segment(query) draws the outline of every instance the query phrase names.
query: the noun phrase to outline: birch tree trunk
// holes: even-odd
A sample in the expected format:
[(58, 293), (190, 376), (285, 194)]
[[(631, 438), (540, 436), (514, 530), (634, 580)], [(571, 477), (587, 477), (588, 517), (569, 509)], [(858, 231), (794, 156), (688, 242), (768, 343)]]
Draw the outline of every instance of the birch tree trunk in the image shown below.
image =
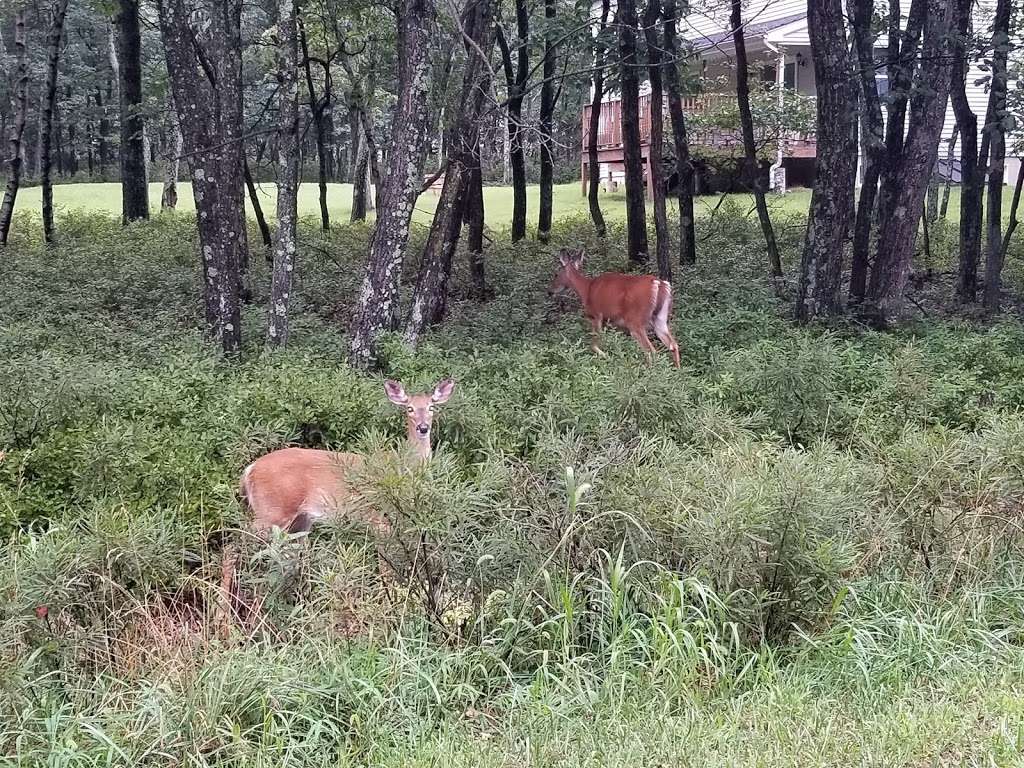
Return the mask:
[(69, 0), (56, 0), (51, 9), (50, 25), (48, 35), (46, 77), (43, 96), (40, 129), (40, 169), (42, 192), (42, 212), (44, 239), (47, 244), (55, 243), (55, 233), (53, 213), (52, 164), (53, 117), (56, 103), (59, 58), (65, 18)]
[(399, 279), (407, 245), (413, 207), (421, 185), (425, 146), (424, 133), (428, 118), (427, 94), (430, 62), (428, 52), (436, 11), (433, 0), (402, 0), (398, 10), (398, 68), (399, 74), (398, 101), (394, 113), (387, 174), (383, 180), (377, 220), (361, 287), (358, 311), (353, 324), (349, 359), (352, 365), (364, 369), (377, 365), (377, 341), (382, 332), (394, 329), (399, 312)]
[(298, 153), (299, 131), (298, 98), (298, 47), (296, 26), (297, 0), (280, 0), (278, 7), (278, 41), (277, 45), (279, 94), (278, 127), (277, 229), (274, 237), (273, 261), (267, 341), (268, 346), (283, 347), (288, 343), (290, 329), (288, 313), (297, 246), (297, 199), (299, 180)]
[(15, 64), (13, 76), (12, 102), (13, 122), (8, 140), (9, 154), (7, 159), (8, 175), (2, 205), (0, 205), (0, 245), (7, 245), (13, 212), (19, 188), (23, 163), (23, 138), (27, 115), (27, 93), (28, 73), (26, 55), (25, 12), (20, 9), (14, 15), (14, 32)]

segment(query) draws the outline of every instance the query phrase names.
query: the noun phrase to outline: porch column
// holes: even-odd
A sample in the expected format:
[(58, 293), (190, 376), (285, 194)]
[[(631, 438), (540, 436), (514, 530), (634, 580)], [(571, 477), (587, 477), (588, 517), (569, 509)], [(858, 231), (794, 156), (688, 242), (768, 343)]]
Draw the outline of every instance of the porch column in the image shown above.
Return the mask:
[[(786, 59), (785, 49), (780, 46), (777, 50), (776, 81), (777, 96), (780, 114), (784, 111), (784, 103), (785, 71)], [(769, 170), (769, 188), (775, 190), (777, 186), (776, 174), (782, 168), (785, 139), (780, 131), (777, 146), (776, 161)]]

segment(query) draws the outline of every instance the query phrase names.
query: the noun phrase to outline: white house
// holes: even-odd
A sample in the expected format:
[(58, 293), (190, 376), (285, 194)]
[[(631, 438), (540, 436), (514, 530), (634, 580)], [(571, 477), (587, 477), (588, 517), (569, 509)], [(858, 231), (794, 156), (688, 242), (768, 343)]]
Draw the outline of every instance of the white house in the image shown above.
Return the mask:
[[(807, 0), (749, 0), (744, 7), (744, 35), (749, 63), (759, 69), (763, 80), (808, 96), (815, 96), (815, 76), (808, 33)], [(692, 45), (707, 82), (726, 83), (718, 90), (727, 91), (735, 83), (734, 50), (728, 3), (708, 4), (709, 9), (693, 11), (681, 20), (678, 31)], [(602, 179), (613, 186), (622, 182), (618, 97), (613, 95), (603, 101), (599, 140)], [(786, 135), (780, 138), (773, 168), (784, 167), (789, 184), (810, 184), (812, 179), (816, 144), (813, 135)], [(983, 71), (975, 63), (967, 75), (967, 94), (975, 114), (979, 115), (979, 131), (983, 127), (988, 95)], [(945, 172), (949, 143), (955, 132), (956, 119), (951, 105), (947, 105), (946, 117), (939, 149), (940, 171)], [(703, 110), (717, 98), (734, 98), (734, 90), (720, 95), (709, 93), (687, 99), (685, 107), (691, 114)], [(738, 141), (738, 137), (719, 134), (692, 135), (691, 144), (712, 145)], [(993, 6), (992, 0), (981, 0), (976, 11), (976, 29), (983, 29), (990, 22)], [(1005, 183), (1015, 182), (1021, 159), (1007, 157)], [(589, 106), (583, 118), (583, 155), (580, 173), (587, 179), (586, 152)], [(880, 92), (884, 94), (888, 88), (886, 69), (880, 66), (876, 76)], [(954, 147), (953, 177), (958, 178), (959, 142)], [(648, 115), (647, 99), (642, 97), (641, 115)], [(641, 131), (646, 149), (647, 125), (641, 124)], [(878, 53), (881, 61), (885, 51), (880, 46)]]

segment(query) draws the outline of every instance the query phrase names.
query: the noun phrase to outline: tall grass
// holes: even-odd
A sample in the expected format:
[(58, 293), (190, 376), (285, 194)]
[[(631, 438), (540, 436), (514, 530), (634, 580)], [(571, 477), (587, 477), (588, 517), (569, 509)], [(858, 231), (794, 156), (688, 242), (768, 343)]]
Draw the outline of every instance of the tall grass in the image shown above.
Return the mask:
[[(200, 310), (188, 218), (165, 217), (123, 229), (104, 216), (67, 216), (58, 248), (48, 251), (25, 220), (5, 255), (11, 267), (0, 291), (0, 531), (0, 756), (14, 765), (258, 765), (1013, 764), (1020, 751), (1021, 501), (1024, 496), (1024, 333), (1016, 319), (983, 326), (962, 315), (925, 318), (884, 335), (845, 325), (799, 329), (763, 279), (755, 227), (729, 204), (701, 229), (702, 263), (681, 276), (674, 324), (686, 364), (677, 372), (665, 358), (646, 368), (632, 340), (608, 332), (606, 360), (591, 355), (576, 305), (546, 299), (554, 252), (565, 242), (588, 247), (595, 269), (622, 267), (620, 227), (599, 243), (584, 219), (565, 220), (550, 251), (530, 241), (509, 247), (498, 232), (487, 261), (494, 298), (481, 306), (469, 298), (460, 262), (449, 317), (414, 353), (393, 337), (384, 344), (385, 371), (413, 388), (452, 374), (457, 392), (436, 423), (437, 456), (428, 468), (411, 469), (400, 458), (401, 421), (374, 378), (355, 373), (341, 361), (367, 229), (304, 230), (292, 349), (273, 355), (260, 349), (266, 266), (254, 258), (243, 358), (229, 363), (214, 358), (196, 333)], [(291, 444), (362, 451), (370, 460), (358, 482), (363, 499), (392, 520), (394, 533), (383, 541), (344, 521), (304, 535), (249, 542), (238, 533), (237, 473), (257, 455)], [(248, 611), (227, 640), (215, 635), (213, 610), (224, 534), (246, 542), (239, 580)], [(791, 266), (802, 238), (800, 220), (779, 221), (780, 243)], [(398, 580), (380, 580), (381, 557), (399, 573)]]

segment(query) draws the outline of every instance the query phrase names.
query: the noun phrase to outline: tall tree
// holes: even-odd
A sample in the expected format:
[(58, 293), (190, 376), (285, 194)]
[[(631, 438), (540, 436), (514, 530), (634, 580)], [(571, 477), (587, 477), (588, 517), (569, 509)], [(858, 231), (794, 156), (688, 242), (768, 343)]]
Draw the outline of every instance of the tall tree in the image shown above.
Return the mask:
[(242, 0), (157, 0), (168, 73), (192, 179), (202, 260), (206, 330), (226, 354), (239, 351), (241, 344), (240, 302), (242, 272), (248, 256), (243, 190), (242, 51), (241, 24)]
[(512, 51), (500, 24), (496, 31), (508, 93), (506, 103), (509, 144), (509, 161), (512, 169), (513, 209), (511, 228), (511, 240), (515, 242), (525, 237), (527, 204), (524, 135), (522, 109), (529, 78), (529, 14), (525, 0), (514, 0), (517, 36), (516, 43), (516, 62), (513, 66)]
[(167, 124), (171, 137), (170, 145), (165, 149), (165, 155), (163, 167), (163, 181), (161, 197), (161, 210), (172, 210), (176, 209), (178, 194), (177, 186), (179, 175), (180, 160), (183, 149), (183, 140), (181, 131), (172, 102), (167, 111)]
[(816, 82), (817, 106), (817, 151), (814, 182), (802, 260), (796, 315), (802, 321), (835, 314), (841, 309), (840, 293), (844, 250), (854, 208), (854, 187), (857, 158), (857, 93), (845, 34), (843, 0), (819, 0), (808, 4), (808, 25)]
[(986, 312), (995, 313), (1000, 309), (1001, 279), (1004, 257), (1002, 230), (1002, 198), (1004, 182), (1007, 128), (1015, 123), (1007, 108), (1008, 64), (1009, 54), (1013, 46), (1011, 35), (1012, 0), (998, 0), (993, 21), (992, 54), (989, 113), (985, 128), (991, 137), (991, 154), (988, 172), (986, 244), (986, 268), (983, 301)]
[(0, 205), (0, 245), (7, 245), (15, 202), (19, 190), (23, 160), (23, 138), (27, 114), (27, 95), (28, 73), (26, 54), (25, 11), (20, 7), (14, 14), (14, 32), (15, 62), (12, 80), (12, 105), (13, 121), (8, 139), (9, 155), (7, 159), (8, 175), (2, 205)]
[(53, 216), (52, 161), (53, 117), (56, 103), (58, 72), (65, 17), (69, 0), (55, 0), (51, 7), (47, 46), (46, 77), (43, 94), (40, 125), (40, 169), (42, 193), (42, 213), (44, 238), (47, 243), (54, 243), (55, 233)]
[(637, 40), (638, 18), (635, 0), (620, 0), (617, 9), (618, 40), (620, 59), (620, 81), (622, 133), (626, 202), (627, 254), (629, 261), (636, 263), (645, 263), (648, 259), (648, 249), (644, 187), (644, 173), (641, 143), (639, 96), (639, 65), (637, 51)]
[(460, 27), (465, 38), (466, 60), (455, 120), (448, 132), (448, 154), (445, 166), (444, 181), (420, 266), (411, 309), (405, 331), (406, 340), (414, 346), (428, 326), (441, 320), (446, 309), (448, 289), (453, 257), (459, 239), (474, 166), (477, 162), (479, 139), (479, 124), (485, 93), (482, 87), (488, 81), (480, 73), (487, 64), (480, 56), (488, 54), (493, 44), (492, 0), (471, 0), (462, 17)]
[(672, 270), (669, 252), (670, 240), (667, 217), (663, 159), (664, 129), (662, 61), (662, 42), (658, 27), (658, 21), (661, 16), (661, 0), (649, 0), (644, 14), (643, 21), (647, 52), (648, 74), (651, 88), (650, 111), (649, 175), (654, 213), (656, 244), (656, 258), (659, 276), (663, 279), (671, 281)]
[(755, 197), (755, 204), (765, 241), (771, 272), (774, 277), (781, 277), (782, 269), (777, 245), (767, 206), (766, 198), (759, 168), (749, 96), (749, 67), (745, 44), (745, 30), (742, 18), (742, 0), (731, 0), (731, 22), (735, 54), (737, 99), (744, 149), (744, 175)]
[(605, 91), (604, 84), (607, 53), (606, 31), (610, 9), (610, 0), (602, 0), (599, 27), (594, 39), (594, 70), (592, 82), (592, 94), (587, 137), (588, 175), (588, 199), (589, 209), (598, 237), (604, 238), (606, 234), (606, 224), (600, 207), (599, 196), (599, 186), (600, 182), (598, 144), (602, 103)]
[(693, 264), (696, 260), (695, 224), (693, 204), (693, 167), (690, 155), (685, 115), (682, 105), (682, 91), (678, 69), (681, 58), (676, 23), (679, 10), (676, 0), (665, 0), (664, 13), (664, 42), (667, 59), (665, 63), (665, 76), (676, 158), (677, 192), (679, 212), (679, 226), (680, 264)]
[(885, 142), (881, 100), (878, 92), (874, 52), (875, 38), (872, 28), (874, 0), (852, 0), (849, 4), (850, 23), (861, 95), (860, 122), (864, 148), (864, 159), (862, 182), (855, 217), (849, 293), (850, 305), (858, 305), (864, 300), (870, 263), (870, 249), (879, 179), (885, 156)]
[(927, 0), (920, 60), (910, 101), (910, 115), (909, 128), (900, 153), (898, 187), (879, 210), (881, 216), (876, 253), (869, 282), (869, 300), (881, 319), (901, 308), (929, 177), (936, 161), (951, 79), (954, 43), (951, 38), (952, 11), (950, 0)]
[(554, 26), (556, 15), (556, 0), (544, 0), (545, 15), (543, 73), (539, 119), (538, 125), (540, 144), (539, 212), (537, 238), (541, 243), (549, 242), (553, 211), (553, 177), (554, 165), (552, 125), (557, 95), (555, 80), (557, 57), (556, 33)]
[(299, 180), (299, 153), (297, 0), (279, 0), (277, 30), (277, 71), (279, 102), (278, 121), (277, 228), (274, 239), (273, 260), (267, 340), (269, 346), (283, 347), (288, 343), (290, 329), (288, 312), (297, 246), (297, 199)]
[(330, 221), (327, 198), (327, 186), (329, 170), (328, 133), (332, 95), (330, 69), (331, 57), (316, 60), (324, 69), (324, 94), (317, 98), (312, 71), (314, 60), (310, 55), (305, 26), (299, 18), (299, 38), (301, 45), (302, 63), (305, 74), (310, 107), (315, 131), (318, 165), (318, 189), (322, 231), (330, 230)]
[(139, 0), (119, 0), (118, 11), (116, 15), (119, 87), (120, 99), (120, 128), (121, 132), (120, 157), (122, 196), (122, 219), (124, 223), (136, 220), (149, 218), (149, 210), (144, 133), (142, 78), (141, 37), (139, 14)]
[(383, 180), (377, 220), (361, 287), (359, 309), (353, 325), (349, 359), (353, 365), (363, 368), (375, 366), (377, 361), (377, 340), (382, 332), (394, 329), (398, 315), (399, 279), (406, 249), (413, 206), (420, 188), (425, 150), (424, 134), (428, 110), (426, 97), (430, 64), (428, 52), (436, 12), (433, 0), (402, 0), (398, 8), (398, 101), (394, 112), (387, 174)]

